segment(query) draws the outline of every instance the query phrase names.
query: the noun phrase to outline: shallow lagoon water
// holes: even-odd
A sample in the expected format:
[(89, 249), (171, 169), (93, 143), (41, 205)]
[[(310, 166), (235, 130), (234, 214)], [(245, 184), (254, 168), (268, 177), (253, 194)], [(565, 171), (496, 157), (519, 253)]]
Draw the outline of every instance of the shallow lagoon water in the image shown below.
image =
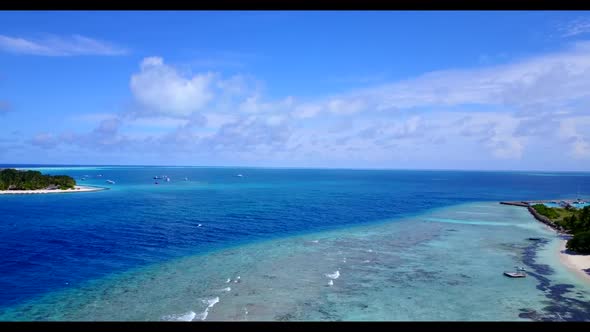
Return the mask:
[[(181, 259), (132, 271), (115, 277), (93, 282), (81, 288), (53, 294), (4, 313), (2, 319), (64, 320), (353, 320), (530, 320), (519, 315), (535, 313), (537, 319), (564, 320), (575, 318), (589, 319), (590, 288), (554, 260), (548, 259), (541, 263), (549, 266), (550, 272), (538, 271), (525, 255), (526, 248), (538, 245), (526, 238), (539, 235), (548, 241), (535, 251), (551, 256), (557, 236), (532, 219), (525, 209), (490, 203), (460, 205), (399, 221), (269, 241)], [(510, 279), (502, 275), (503, 270), (514, 270), (514, 266), (525, 266), (531, 275), (524, 279)], [(469, 211), (479, 212), (486, 209), (490, 212), (484, 220), (455, 219)], [(570, 305), (560, 312), (551, 309), (569, 300), (583, 301), (580, 306)], [(572, 287), (567, 293), (554, 297), (555, 288)], [(542, 290), (535, 274), (550, 281)], [(454, 223), (438, 222), (441, 216), (453, 217)], [(541, 260), (538, 253), (532, 260)]]
[[(89, 228), (99, 231), (94, 242), (79, 243), (78, 264), (87, 263), (90, 267), (79, 267), (64, 261), (74, 258), (66, 244), (61, 249), (66, 256), (52, 262), (56, 272), (85, 272), (86, 276), (68, 286), (31, 289), (29, 295), (0, 309), (0, 320), (386, 320), (589, 320), (590, 290), (586, 282), (559, 264), (556, 255), (557, 235), (534, 220), (525, 209), (476, 199), (499, 195), (505, 189), (497, 185), (496, 191), (483, 194), (467, 189), (460, 193), (473, 202), (463, 203), (450, 192), (444, 195), (416, 191), (416, 187), (427, 188), (431, 192), (442, 191), (444, 187), (428, 186), (410, 181), (407, 175), (392, 179), (378, 178), (373, 182), (347, 174), (339, 177), (321, 176), (311, 181), (247, 181), (236, 185), (234, 176), (219, 184), (204, 176), (199, 183), (212, 183), (193, 188), (188, 182), (155, 189), (152, 184), (132, 180), (102, 193), (75, 195), (80, 206), (91, 210), (97, 203), (112, 202), (103, 214), (112, 219), (84, 220), (82, 210), (74, 208), (74, 217), (61, 218), (60, 227), (87, 231), (81, 235), (90, 238)], [(408, 211), (402, 205), (412, 201), (411, 195), (439, 202)], [(523, 265), (530, 273), (525, 279), (507, 279), (501, 273)], [(108, 248), (103, 242), (111, 243), (111, 252), (101, 253), (92, 252), (86, 247)], [(54, 227), (39, 217), (34, 220), (50, 234)], [(42, 210), (40, 201), (24, 201), (20, 198), (18, 203)], [(524, 199), (522, 192), (514, 191), (507, 199)], [(231, 175), (239, 172), (249, 177), (245, 170), (218, 170)], [(455, 175), (442, 172), (431, 178), (451, 178)], [(166, 203), (149, 209), (144, 206), (159, 201)], [(97, 266), (105, 267), (108, 273), (94, 273)], [(543, 237), (543, 242), (529, 241), (527, 237)], [(534, 184), (519, 189), (526, 192), (540, 184)], [(218, 209), (220, 200), (226, 203), (222, 212)], [(44, 196), (51, 203), (64, 201)], [(114, 238), (124, 243), (119, 249)], [(199, 212), (198, 219), (187, 216)], [(140, 197), (128, 197), (133, 191)], [(140, 225), (137, 215), (143, 211)]]

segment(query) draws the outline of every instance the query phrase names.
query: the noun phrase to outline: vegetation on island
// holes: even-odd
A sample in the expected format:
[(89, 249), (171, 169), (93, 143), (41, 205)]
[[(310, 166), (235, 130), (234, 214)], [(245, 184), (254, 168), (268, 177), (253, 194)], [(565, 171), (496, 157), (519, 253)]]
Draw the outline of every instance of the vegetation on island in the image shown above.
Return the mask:
[(535, 204), (537, 205), (533, 205), (533, 208), (540, 214), (547, 217), (552, 220), (559, 219), (560, 215), (555, 209), (548, 207), (542, 204)]
[(43, 175), (42, 172), (29, 170), (25, 171), (21, 171), (14, 169), (4, 169), (0, 171), (0, 190), (28, 190), (51, 189), (62, 189), (60, 190), (74, 189), (76, 182), (72, 177), (65, 175)]
[(590, 206), (587, 206), (582, 209), (566, 208), (554, 208), (548, 207), (542, 204), (537, 204), (532, 206), (538, 213), (545, 216), (557, 225), (563, 228), (573, 234), (573, 238), (568, 241), (566, 245), (567, 249), (583, 254), (590, 254)]

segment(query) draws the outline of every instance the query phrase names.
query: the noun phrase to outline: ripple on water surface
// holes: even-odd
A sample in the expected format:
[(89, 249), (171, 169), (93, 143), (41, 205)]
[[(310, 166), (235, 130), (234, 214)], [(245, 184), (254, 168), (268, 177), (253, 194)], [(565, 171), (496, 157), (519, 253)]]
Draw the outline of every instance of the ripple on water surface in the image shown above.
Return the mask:
[[(531, 218), (526, 209), (490, 203), (476, 203), (435, 210), (426, 214), (397, 221), (260, 242), (149, 266), (87, 284), (83, 287), (50, 294), (2, 312), (1, 320), (172, 320), (181, 321), (218, 320), (529, 320), (589, 320), (589, 289), (554, 261), (546, 258), (557, 237)], [(503, 271), (525, 265), (530, 272), (528, 278), (512, 279), (502, 276)], [(465, 212), (479, 212), (483, 206), (487, 215), (477, 215), (477, 219), (465, 219)], [(526, 240), (533, 235), (543, 237), (545, 241), (533, 242)], [(503, 227), (488, 227), (494, 223)]]

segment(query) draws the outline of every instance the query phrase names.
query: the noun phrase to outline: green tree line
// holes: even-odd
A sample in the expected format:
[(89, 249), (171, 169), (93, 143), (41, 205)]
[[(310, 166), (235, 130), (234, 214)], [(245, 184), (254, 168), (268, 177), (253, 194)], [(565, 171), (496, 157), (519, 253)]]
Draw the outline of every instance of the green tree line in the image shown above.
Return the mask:
[(76, 184), (76, 181), (72, 177), (64, 175), (57, 175), (53, 176), (49, 175), (44, 175), (40, 172), (31, 170), (25, 171), (21, 171), (14, 169), (4, 169), (0, 171), (0, 190), (29, 190), (44, 189), (53, 186), (55, 186), (62, 190), (73, 189)]
[[(587, 206), (582, 209), (577, 209), (569, 208), (565, 209), (561, 208), (551, 208), (541, 204), (536, 204), (533, 207), (537, 212), (551, 219), (558, 225), (561, 226), (573, 234), (573, 238), (569, 240), (566, 245), (567, 249), (583, 254), (590, 254), (590, 206)], [(560, 219), (558, 218), (564, 216)]]

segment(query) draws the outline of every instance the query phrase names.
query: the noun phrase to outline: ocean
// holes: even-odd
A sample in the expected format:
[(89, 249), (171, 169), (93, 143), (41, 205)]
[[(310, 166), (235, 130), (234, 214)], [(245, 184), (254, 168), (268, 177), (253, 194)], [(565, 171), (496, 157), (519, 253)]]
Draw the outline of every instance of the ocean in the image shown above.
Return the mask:
[[(85, 193), (0, 196), (0, 321), (204, 321), (216, 320), (281, 321), (471, 321), (590, 320), (590, 284), (561, 265), (557, 258), (559, 236), (532, 218), (526, 209), (497, 203), (502, 200), (589, 198), (590, 173), (305, 169), (216, 167), (64, 166), (60, 167), (33, 167), (45, 173), (71, 175), (81, 185), (102, 186), (109, 190)], [(515, 270), (515, 265), (527, 268), (528, 278), (512, 279), (502, 276), (503, 271)], [(170, 181), (152, 178), (166, 174)], [(530, 241), (528, 237), (541, 237), (541, 241)]]

